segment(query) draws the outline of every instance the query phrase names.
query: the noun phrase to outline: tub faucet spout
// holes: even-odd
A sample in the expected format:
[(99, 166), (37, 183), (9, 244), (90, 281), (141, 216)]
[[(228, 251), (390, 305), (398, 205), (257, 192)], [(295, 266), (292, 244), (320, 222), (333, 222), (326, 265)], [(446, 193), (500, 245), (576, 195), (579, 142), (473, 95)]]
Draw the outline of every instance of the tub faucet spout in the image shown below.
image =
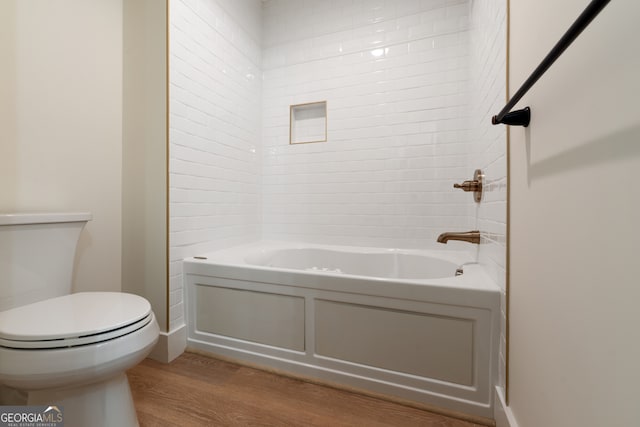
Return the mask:
[(454, 240), (463, 241), (475, 244), (480, 244), (480, 231), (474, 230), (475, 231), (461, 232), (446, 232), (439, 235), (437, 239), (437, 242), (446, 244), (449, 240)]

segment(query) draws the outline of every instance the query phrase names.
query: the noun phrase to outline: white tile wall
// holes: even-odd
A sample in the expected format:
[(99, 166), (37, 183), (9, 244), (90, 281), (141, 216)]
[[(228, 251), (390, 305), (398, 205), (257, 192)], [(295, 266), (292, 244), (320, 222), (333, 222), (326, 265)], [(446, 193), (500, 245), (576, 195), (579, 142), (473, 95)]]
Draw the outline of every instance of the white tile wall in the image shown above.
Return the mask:
[[(435, 239), (442, 231), (464, 229), (469, 225), (472, 208), (468, 196), (452, 190), (452, 183), (468, 178), (472, 172), (467, 164), (469, 34), (468, 3), (460, 0), (350, 1), (346, 2), (281, 0), (270, 0), (264, 4), (263, 41), (263, 234), (264, 238), (370, 246), (427, 248), (437, 246)], [(289, 105), (327, 100), (327, 142), (289, 146)]]
[[(488, 118), (504, 105), (505, 33), (505, 2), (501, 0), (348, 0), (270, 0), (261, 5), (259, 0), (172, 0), (171, 5), (170, 205), (171, 287), (170, 329), (183, 323), (181, 258), (260, 238), (391, 247), (439, 247), (434, 238), (443, 231), (478, 228), (488, 233), (477, 254), (497, 283), (505, 289), (506, 164), (504, 126), (490, 126)], [(289, 105), (327, 100), (328, 142), (289, 145)], [(470, 178), (475, 168), (484, 168), (489, 184), (483, 203), (476, 207), (469, 194), (452, 190), (452, 184)], [(504, 340), (502, 336), (500, 382), (504, 381)], [(448, 246), (468, 248), (468, 244), (452, 242)]]
[(485, 232), (483, 244), (479, 246), (479, 261), (484, 264), (493, 280), (499, 285), (502, 291), (502, 322), (500, 343), (499, 384), (504, 387), (506, 343), (504, 332), (506, 324), (505, 297), (506, 285), (506, 206), (507, 201), (506, 144), (506, 125), (494, 126), (490, 124), (491, 116), (498, 113), (506, 103), (506, 0), (473, 0), (470, 4), (471, 26), (470, 30), (471, 50), (470, 103), (471, 109), (470, 118), (471, 122), (470, 133), (473, 142), (469, 166), (484, 169), (487, 181), (483, 201), (475, 207), (475, 226)]
[(183, 293), (181, 260), (185, 257), (231, 245), (259, 239), (261, 212), (261, 154), (260, 133), (261, 65), (260, 28), (261, 4), (260, 0), (247, 0), (239, 2), (208, 0), (172, 0), (170, 14), (170, 305), (170, 331), (184, 323)]

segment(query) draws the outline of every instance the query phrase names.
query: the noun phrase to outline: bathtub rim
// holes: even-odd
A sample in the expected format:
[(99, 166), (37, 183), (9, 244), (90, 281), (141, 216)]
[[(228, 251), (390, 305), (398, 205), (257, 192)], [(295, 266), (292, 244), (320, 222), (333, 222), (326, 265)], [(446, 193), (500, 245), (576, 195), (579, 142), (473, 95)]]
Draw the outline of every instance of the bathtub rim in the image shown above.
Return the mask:
[(205, 253), (206, 260), (191, 257), (183, 259), (183, 274), (213, 276), (228, 279), (252, 282), (264, 282), (294, 287), (317, 288), (333, 291), (420, 301), (432, 301), (440, 303), (477, 307), (482, 306), (493, 309), (496, 307), (496, 298), (500, 291), (498, 285), (492, 281), (481, 264), (464, 265), (464, 275), (433, 279), (394, 279), (325, 272), (252, 265), (244, 261), (244, 255), (249, 250), (293, 248), (329, 248), (341, 250), (371, 251), (377, 253), (381, 251), (392, 251), (433, 256), (452, 261), (458, 265), (475, 261), (469, 252), (449, 251), (393, 249), (311, 244), (295, 242), (259, 241)]

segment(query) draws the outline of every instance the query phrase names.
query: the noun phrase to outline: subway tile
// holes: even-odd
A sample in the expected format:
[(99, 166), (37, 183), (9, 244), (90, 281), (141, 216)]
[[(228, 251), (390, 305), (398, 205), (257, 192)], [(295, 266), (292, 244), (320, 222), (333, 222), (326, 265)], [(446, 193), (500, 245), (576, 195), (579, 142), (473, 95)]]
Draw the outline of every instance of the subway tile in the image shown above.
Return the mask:
[[(487, 125), (489, 116), (504, 99), (503, 72), (503, 7), (494, 5), (495, 1), (437, 0), (374, 1), (365, 5), (358, 2), (318, 3), (311, 9), (294, 0), (273, 0), (263, 5), (263, 49), (256, 42), (255, 31), (244, 31), (248, 24), (235, 22), (214, 0), (202, 0), (209, 23), (202, 22), (189, 2), (172, 2), (172, 47), (171, 94), (171, 173), (172, 259), (261, 237), (319, 242), (402, 247), (436, 247), (435, 238), (443, 228), (463, 227), (476, 222), (494, 236), (478, 256), (498, 283), (504, 283), (504, 243), (500, 238), (505, 228), (505, 180), (504, 131)], [(328, 142), (289, 146), (289, 104), (328, 100)], [(451, 191), (452, 183), (469, 178), (475, 166), (485, 168), (490, 183), (483, 207), (476, 209), (466, 194)], [(184, 317), (178, 291), (182, 284), (175, 279), (171, 323)]]

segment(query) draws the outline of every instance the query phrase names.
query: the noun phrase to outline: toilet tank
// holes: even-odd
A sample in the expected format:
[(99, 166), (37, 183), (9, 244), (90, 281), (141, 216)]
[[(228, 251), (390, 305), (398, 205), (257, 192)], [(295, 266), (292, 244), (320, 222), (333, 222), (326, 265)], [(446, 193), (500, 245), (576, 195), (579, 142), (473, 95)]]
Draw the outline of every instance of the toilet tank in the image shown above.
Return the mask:
[(91, 220), (92, 214), (85, 212), (75, 213), (24, 213), (0, 214), (0, 311), (71, 293), (73, 268), (77, 243), (81, 232), (87, 221)]

